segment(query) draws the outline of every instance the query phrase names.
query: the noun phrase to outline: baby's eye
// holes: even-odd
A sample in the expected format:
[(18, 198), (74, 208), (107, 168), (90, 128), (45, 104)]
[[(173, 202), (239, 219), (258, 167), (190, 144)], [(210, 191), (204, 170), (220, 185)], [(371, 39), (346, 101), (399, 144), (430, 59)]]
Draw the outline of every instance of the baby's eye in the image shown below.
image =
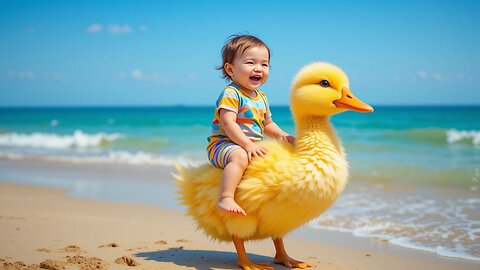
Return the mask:
[(269, 65), (268, 64), (264, 64), (261, 66), (265, 67), (269, 67)]
[(252, 65), (253, 63), (254, 65), (253, 61), (247, 61), (246, 64)]
[(330, 85), (330, 83), (326, 80), (322, 80), (320, 83), (321, 86), (324, 87), (329, 87)]

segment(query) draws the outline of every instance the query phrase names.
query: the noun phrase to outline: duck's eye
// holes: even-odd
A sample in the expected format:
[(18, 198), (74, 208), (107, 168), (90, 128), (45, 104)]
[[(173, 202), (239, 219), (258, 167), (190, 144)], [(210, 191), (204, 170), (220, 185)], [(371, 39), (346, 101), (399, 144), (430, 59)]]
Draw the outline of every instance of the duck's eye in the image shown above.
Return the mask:
[(324, 87), (329, 87), (330, 85), (330, 83), (326, 80), (322, 80), (320, 83), (321, 86)]

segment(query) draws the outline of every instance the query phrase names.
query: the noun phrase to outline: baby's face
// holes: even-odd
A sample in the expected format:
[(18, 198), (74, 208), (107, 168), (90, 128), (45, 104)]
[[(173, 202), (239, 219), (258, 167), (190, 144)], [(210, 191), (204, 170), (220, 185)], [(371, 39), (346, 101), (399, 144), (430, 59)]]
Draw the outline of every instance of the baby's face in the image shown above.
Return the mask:
[(225, 69), (232, 79), (234, 83), (247, 90), (254, 90), (258, 88), (267, 81), (269, 74), (269, 54), (267, 48), (262, 46), (258, 47), (254, 47), (248, 48), (242, 55), (237, 55), (232, 63), (225, 63)]

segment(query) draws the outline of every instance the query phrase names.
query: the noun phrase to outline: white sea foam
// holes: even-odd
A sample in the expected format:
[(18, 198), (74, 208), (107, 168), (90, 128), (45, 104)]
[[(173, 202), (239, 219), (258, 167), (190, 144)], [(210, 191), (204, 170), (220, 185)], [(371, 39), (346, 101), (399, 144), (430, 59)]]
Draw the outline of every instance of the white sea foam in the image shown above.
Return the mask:
[(434, 248), (423, 246), (424, 245), (415, 244), (412, 242), (411, 242), (409, 238), (405, 237), (399, 237), (397, 238), (392, 238), (389, 242), (395, 245), (401, 246), (407, 248), (415, 249), (428, 252), (436, 253)]
[(310, 222), (309, 226), (315, 229), (324, 229), (350, 233), (354, 236), (376, 238), (403, 247), (430, 252), (443, 256), (480, 261), (480, 246), (477, 242), (480, 238), (480, 222), (477, 210), (480, 205), (480, 200), (474, 197), (468, 198), (444, 198), (440, 199), (427, 196), (423, 193), (405, 196), (400, 193), (388, 193), (382, 188), (375, 185), (366, 190), (359, 189), (345, 193), (329, 211), (323, 214), (318, 218)]
[(195, 165), (199, 163), (199, 161), (195, 159), (180, 155), (164, 155), (148, 153), (141, 151), (133, 152), (121, 151), (109, 151), (106, 155), (90, 156), (70, 156), (50, 157), (49, 160), (55, 160), (71, 162), (78, 163), (88, 163), (111, 164), (145, 165), (152, 165), (171, 166), (177, 163), (184, 165), (191, 164)]
[(441, 256), (448, 257), (457, 258), (475, 261), (480, 261), (480, 257), (476, 257), (468, 254), (468, 250), (461, 246), (459, 246), (454, 250), (441, 246), (429, 247), (423, 243), (414, 243), (410, 238), (406, 237), (396, 237), (392, 235), (376, 233), (372, 233), (371, 228), (360, 228), (353, 230), (339, 227), (331, 226), (325, 226), (319, 225), (312, 221), (308, 226), (314, 229), (321, 229), (326, 230), (337, 231), (347, 233), (351, 233), (355, 236), (360, 237), (364, 237), (373, 238), (385, 241), (387, 241), (392, 244), (403, 247), (418, 250), (429, 252), (437, 254)]
[(99, 148), (103, 142), (110, 142), (125, 136), (117, 133), (112, 134), (102, 133), (89, 134), (77, 129), (73, 134), (63, 135), (48, 133), (41, 133), (37, 132), (28, 134), (20, 133), (8, 133), (0, 134), (0, 146), (18, 147), (44, 148), (49, 149), (71, 149), (94, 148)]
[(112, 150), (107, 152), (98, 154), (93, 153), (80, 155), (58, 155), (53, 154), (47, 155), (42, 154), (38, 155), (34, 153), (33, 154), (17, 153), (9, 151), (0, 152), (0, 158), (20, 160), (25, 159), (37, 159), (51, 161), (55, 161), (75, 163), (106, 164), (146, 165), (172, 166), (177, 163), (183, 165), (198, 165), (206, 162), (205, 160), (191, 155), (170, 155), (149, 153), (141, 151), (132, 152), (116, 150)]
[(470, 139), (474, 146), (475, 145), (480, 145), (480, 131), (472, 130), (464, 130), (450, 129), (446, 131), (447, 138), (447, 142), (450, 144), (456, 143), (467, 140), (468, 142)]
[(480, 261), (480, 258), (473, 256), (468, 254), (466, 249), (458, 245), (453, 252), (451, 249), (440, 246), (432, 247), (428, 247), (421, 244), (416, 243), (412, 242), (409, 238), (405, 237), (399, 237), (388, 241), (391, 242), (389, 243), (407, 248), (415, 249), (433, 253), (446, 257), (458, 258), (475, 261)]

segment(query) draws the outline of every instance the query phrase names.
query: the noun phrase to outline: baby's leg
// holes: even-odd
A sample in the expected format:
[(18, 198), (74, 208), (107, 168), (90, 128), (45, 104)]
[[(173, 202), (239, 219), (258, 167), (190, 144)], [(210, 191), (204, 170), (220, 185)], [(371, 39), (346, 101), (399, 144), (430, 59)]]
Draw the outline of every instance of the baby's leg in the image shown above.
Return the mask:
[(228, 158), (227, 164), (224, 168), (222, 176), (222, 183), (219, 201), (217, 205), (219, 209), (241, 215), (246, 215), (245, 211), (234, 201), (234, 197), (235, 191), (241, 179), (244, 172), (248, 165), (248, 157), (246, 151), (242, 148), (238, 148), (232, 152)]

